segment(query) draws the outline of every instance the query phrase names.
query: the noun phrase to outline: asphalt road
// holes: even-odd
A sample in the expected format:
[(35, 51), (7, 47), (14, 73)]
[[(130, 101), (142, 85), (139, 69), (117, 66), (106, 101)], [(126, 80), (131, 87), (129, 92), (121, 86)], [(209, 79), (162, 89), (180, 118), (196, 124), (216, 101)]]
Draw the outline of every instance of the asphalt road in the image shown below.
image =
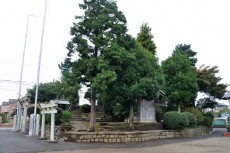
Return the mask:
[(48, 141), (40, 140), (36, 137), (29, 137), (21, 133), (13, 132), (9, 129), (0, 129), (0, 153), (38, 153), (36, 152), (62, 153), (110, 153), (108, 152), (115, 153), (117, 152), (122, 153), (150, 153), (154, 152), (161, 153), (206, 153), (215, 153), (219, 152), (224, 153), (229, 153), (230, 147), (229, 143), (230, 138), (226, 137), (223, 137), (223, 133), (226, 132), (226, 129), (215, 129), (214, 132), (208, 135), (194, 137), (192, 138), (184, 138), (170, 139), (158, 140), (140, 143), (118, 144), (91, 143), (79, 143), (59, 142), (55, 144), (48, 143)]

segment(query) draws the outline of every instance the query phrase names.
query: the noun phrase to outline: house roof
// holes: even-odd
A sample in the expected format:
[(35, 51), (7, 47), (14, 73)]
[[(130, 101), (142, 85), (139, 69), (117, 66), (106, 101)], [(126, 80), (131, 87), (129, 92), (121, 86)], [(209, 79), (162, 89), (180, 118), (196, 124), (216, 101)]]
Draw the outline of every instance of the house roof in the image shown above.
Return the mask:
[(230, 92), (229, 92), (225, 93), (225, 95), (221, 98), (225, 100), (226, 100), (230, 99)]

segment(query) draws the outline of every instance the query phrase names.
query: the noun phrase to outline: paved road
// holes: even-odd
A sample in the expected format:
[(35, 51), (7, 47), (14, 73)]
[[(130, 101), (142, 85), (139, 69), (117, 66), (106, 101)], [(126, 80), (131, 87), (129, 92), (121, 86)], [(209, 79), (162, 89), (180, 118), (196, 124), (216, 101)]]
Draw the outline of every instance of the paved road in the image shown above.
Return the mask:
[(118, 153), (116, 152), (123, 153), (151, 153), (155, 152), (160, 153), (215, 153), (219, 152), (224, 153), (229, 153), (230, 148), (229, 141), (230, 143), (230, 138), (226, 137), (223, 137), (223, 133), (227, 130), (223, 129), (217, 129), (211, 134), (203, 136), (199, 136), (191, 138), (173, 139), (169, 139), (153, 141), (141, 143), (121, 144), (104, 144), (98, 143), (94, 144), (84, 143), (76, 143), (60, 142), (56, 144), (51, 144), (44, 141), (40, 140), (36, 137), (29, 137), (19, 133), (10, 131), (10, 129), (0, 129), (0, 153), (35, 153), (39, 152), (54, 153), (111, 153)]

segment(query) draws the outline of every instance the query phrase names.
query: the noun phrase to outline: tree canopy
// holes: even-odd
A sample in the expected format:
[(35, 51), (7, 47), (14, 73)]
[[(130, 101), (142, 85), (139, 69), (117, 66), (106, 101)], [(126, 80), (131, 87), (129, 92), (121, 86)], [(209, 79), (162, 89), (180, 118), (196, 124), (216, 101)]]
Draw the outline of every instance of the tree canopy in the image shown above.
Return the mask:
[(191, 45), (184, 44), (180, 44), (176, 46), (175, 50), (176, 52), (176, 50), (181, 52), (183, 54), (187, 56), (188, 56), (189, 60), (190, 59), (192, 67), (193, 66), (195, 66), (197, 62), (197, 58), (195, 57), (197, 53), (198, 52), (194, 52), (191, 48)]
[(153, 36), (151, 32), (151, 28), (149, 27), (147, 23), (143, 23), (145, 24), (142, 24), (141, 28), (139, 34), (138, 32), (137, 40), (145, 49), (149, 51), (154, 55), (156, 55), (156, 46), (153, 40), (154, 37)]
[(221, 99), (225, 93), (228, 85), (221, 83), (222, 78), (217, 76), (217, 75), (219, 71), (217, 66), (212, 66), (214, 67), (208, 66), (203, 65), (198, 68), (196, 73), (197, 75), (198, 84), (199, 88), (199, 91), (203, 92), (211, 96), (212, 97)]
[(164, 90), (166, 94), (166, 96), (170, 103), (175, 104), (178, 106), (178, 111), (180, 111), (180, 107), (183, 106), (194, 106), (195, 100), (197, 96), (198, 88), (195, 70), (193, 69), (195, 68), (191, 67), (191, 63), (188, 57), (177, 50), (175, 50), (172, 55), (172, 56), (162, 62), (162, 67), (164, 74), (165, 79), (165, 83)]

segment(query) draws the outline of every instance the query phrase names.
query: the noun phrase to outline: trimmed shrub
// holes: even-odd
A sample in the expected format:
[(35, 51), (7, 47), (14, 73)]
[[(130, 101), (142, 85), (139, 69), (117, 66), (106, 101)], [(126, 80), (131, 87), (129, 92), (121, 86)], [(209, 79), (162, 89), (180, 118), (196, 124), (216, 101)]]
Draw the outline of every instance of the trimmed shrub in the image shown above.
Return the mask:
[(157, 122), (161, 122), (161, 121), (163, 117), (163, 113), (161, 109), (162, 108), (156, 107), (155, 112), (156, 110), (156, 120)]
[(187, 117), (189, 121), (189, 127), (193, 127), (197, 125), (197, 120), (196, 116), (192, 113), (188, 112), (184, 112)]
[(83, 104), (81, 107), (81, 112), (84, 113), (90, 113), (91, 109), (91, 106), (88, 104)]
[(62, 120), (62, 124), (69, 125), (71, 124), (70, 120), (73, 115), (72, 112), (68, 111), (63, 111)]
[(209, 117), (205, 116), (204, 115), (204, 119), (202, 123), (205, 127), (206, 126), (211, 127), (212, 125), (213, 119)]
[(0, 117), (2, 117), (2, 123), (7, 123), (6, 116), (4, 113), (0, 113)]
[(187, 117), (184, 113), (180, 113), (175, 111), (170, 111), (172, 112), (166, 112), (163, 117), (164, 123), (168, 129), (179, 130), (183, 129), (187, 126), (189, 125), (189, 121)]
[(201, 124), (203, 122), (204, 118), (202, 114), (198, 109), (192, 107), (188, 107), (184, 109), (184, 112), (189, 112), (194, 114), (197, 118), (197, 124)]
[(229, 131), (230, 133), (230, 123), (228, 123), (226, 127), (228, 133)]

